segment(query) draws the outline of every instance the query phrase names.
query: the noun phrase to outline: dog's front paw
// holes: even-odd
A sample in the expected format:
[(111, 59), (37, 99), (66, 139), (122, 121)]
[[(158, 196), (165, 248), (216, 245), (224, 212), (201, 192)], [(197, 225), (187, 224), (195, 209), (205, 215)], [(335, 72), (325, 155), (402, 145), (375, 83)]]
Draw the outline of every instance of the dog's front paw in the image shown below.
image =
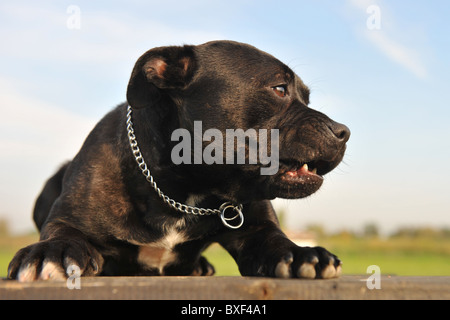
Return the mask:
[(242, 275), (249, 276), (265, 276), (281, 278), (287, 278), (326, 279), (339, 277), (342, 270), (342, 263), (337, 257), (321, 247), (307, 247), (289, 246), (284, 249), (282, 245), (275, 248), (269, 248), (263, 253), (253, 257), (247, 256), (245, 260), (241, 261), (240, 268)]
[(192, 274), (190, 275), (195, 276), (211, 276), (215, 274), (215, 270), (214, 266), (209, 263), (207, 259), (202, 256), (201, 256)]
[(80, 271), (80, 275), (96, 275), (100, 270), (100, 266), (103, 262), (101, 255), (86, 242), (77, 240), (44, 240), (37, 243), (33, 244), (18, 251), (10, 263), (8, 269), (8, 278), (12, 279), (16, 279), (21, 282), (29, 282), (37, 280), (65, 280), (78, 267)]
[(294, 277), (312, 279), (319, 278), (323, 279), (336, 278), (340, 276), (342, 269), (342, 263), (338, 258), (338, 257), (321, 247), (296, 247), (285, 255), (276, 263), (274, 271), (275, 277), (282, 278), (290, 278)]

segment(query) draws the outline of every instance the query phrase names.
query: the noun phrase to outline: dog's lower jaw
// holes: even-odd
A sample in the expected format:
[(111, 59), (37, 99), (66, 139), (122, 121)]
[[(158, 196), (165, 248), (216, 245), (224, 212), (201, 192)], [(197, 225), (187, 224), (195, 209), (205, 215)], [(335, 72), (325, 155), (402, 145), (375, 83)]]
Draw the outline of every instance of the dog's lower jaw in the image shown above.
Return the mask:
[(319, 190), (323, 183), (323, 178), (319, 176), (314, 177), (310, 176), (302, 177), (302, 179), (288, 181), (291, 179), (282, 177), (274, 178), (269, 185), (268, 194), (269, 198), (273, 198), (296, 199), (305, 198), (313, 194)]

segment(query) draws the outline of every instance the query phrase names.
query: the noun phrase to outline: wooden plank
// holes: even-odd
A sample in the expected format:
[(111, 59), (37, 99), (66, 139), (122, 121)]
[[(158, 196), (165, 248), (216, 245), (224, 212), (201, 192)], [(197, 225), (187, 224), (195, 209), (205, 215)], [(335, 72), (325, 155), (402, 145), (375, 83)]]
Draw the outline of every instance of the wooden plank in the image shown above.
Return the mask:
[(324, 280), (275, 279), (267, 278), (233, 277), (96, 277), (80, 279), (80, 289), (68, 289), (65, 282), (40, 281), (32, 283), (20, 283), (10, 280), (0, 280), (0, 300), (29, 299), (61, 299), (65, 300), (84, 299), (125, 299), (174, 300), (268, 300), (329, 299), (450, 299), (450, 277), (417, 277), (381, 276), (381, 289), (368, 289), (366, 282), (367, 276), (360, 276), (344, 276), (338, 279)]

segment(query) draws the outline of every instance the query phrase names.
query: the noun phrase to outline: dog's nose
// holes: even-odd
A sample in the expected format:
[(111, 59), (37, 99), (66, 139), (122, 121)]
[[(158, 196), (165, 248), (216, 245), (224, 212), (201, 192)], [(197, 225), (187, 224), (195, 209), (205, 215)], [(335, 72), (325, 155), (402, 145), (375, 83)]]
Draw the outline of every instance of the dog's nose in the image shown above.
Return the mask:
[(333, 134), (341, 143), (345, 143), (349, 140), (350, 136), (350, 131), (348, 127), (342, 124), (338, 123), (334, 121), (330, 121), (332, 122), (327, 125)]

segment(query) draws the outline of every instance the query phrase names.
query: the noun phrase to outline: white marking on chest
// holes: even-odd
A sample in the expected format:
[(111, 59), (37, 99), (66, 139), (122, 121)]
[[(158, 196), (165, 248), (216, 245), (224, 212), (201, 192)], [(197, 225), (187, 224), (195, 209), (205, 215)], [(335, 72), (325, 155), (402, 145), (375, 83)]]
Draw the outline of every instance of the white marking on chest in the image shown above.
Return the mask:
[(163, 275), (163, 270), (165, 266), (175, 261), (176, 261), (177, 256), (173, 249), (177, 244), (185, 242), (187, 238), (183, 233), (174, 229), (170, 229), (162, 238), (155, 242), (143, 245), (141, 244), (139, 248), (138, 257), (138, 262), (144, 266), (144, 268), (153, 269), (159, 270), (160, 274)]
[(189, 194), (186, 200), (186, 205), (193, 206), (195, 206), (199, 204), (205, 197), (206, 196), (201, 195)]

